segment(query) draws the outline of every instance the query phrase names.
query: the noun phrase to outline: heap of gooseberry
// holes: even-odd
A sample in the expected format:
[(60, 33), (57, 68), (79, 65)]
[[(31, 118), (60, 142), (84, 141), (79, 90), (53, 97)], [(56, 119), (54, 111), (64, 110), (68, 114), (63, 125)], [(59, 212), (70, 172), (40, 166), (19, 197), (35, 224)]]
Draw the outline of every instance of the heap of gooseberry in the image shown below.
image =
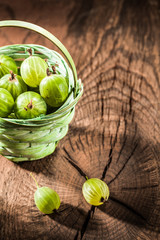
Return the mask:
[[(45, 115), (52, 109), (58, 108), (64, 103), (67, 98), (69, 89), (67, 81), (65, 77), (60, 74), (56, 74), (55, 65), (50, 71), (47, 61), (38, 56), (32, 56), (32, 50), (28, 48), (29, 55), (21, 64), (19, 72), (18, 68), (14, 59), (9, 56), (4, 55), (0, 55), (0, 113), (0, 117), (9, 117), (10, 114), (16, 118), (21, 119), (30, 119)], [(4, 93), (6, 97), (5, 104), (4, 102)], [(5, 88), (5, 91), (1, 90)], [(20, 73), (18, 76), (18, 72)]]

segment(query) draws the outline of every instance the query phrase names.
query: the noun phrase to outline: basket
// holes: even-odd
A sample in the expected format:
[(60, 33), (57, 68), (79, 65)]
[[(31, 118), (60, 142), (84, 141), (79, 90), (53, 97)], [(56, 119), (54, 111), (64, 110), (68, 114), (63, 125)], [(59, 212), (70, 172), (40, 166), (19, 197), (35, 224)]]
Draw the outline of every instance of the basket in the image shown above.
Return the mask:
[(37, 55), (44, 59), (48, 58), (48, 65), (56, 65), (56, 71), (67, 78), (69, 86), (69, 94), (63, 105), (54, 112), (37, 118), (29, 119), (23, 120), (25, 119), (5, 118), (0, 118), (0, 154), (4, 156), (8, 159), (15, 162), (29, 161), (41, 159), (50, 154), (53, 153), (60, 139), (62, 139), (67, 133), (69, 124), (74, 116), (75, 110), (75, 106), (82, 95), (83, 91), (83, 86), (80, 80), (77, 80), (77, 75), (74, 63), (68, 51), (58, 39), (42, 27), (27, 22), (14, 20), (13, 21), (8, 20), (4, 21), (0, 21), (0, 27), (20, 27), (28, 29), (40, 34), (50, 40), (53, 44), (59, 48), (65, 59), (57, 52), (40, 45), (30, 44), (17, 44), (0, 47), (0, 54), (8, 55), (14, 59), (19, 67), (22, 61), (29, 56), (28, 49), (32, 48), (32, 55)]

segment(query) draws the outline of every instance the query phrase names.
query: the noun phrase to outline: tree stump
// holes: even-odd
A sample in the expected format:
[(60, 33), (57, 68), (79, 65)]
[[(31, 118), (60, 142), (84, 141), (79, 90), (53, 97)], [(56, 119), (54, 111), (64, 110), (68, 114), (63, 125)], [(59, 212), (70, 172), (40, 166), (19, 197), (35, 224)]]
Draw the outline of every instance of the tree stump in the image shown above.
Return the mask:
[[(3, 19), (16, 19), (29, 21), (44, 27), (58, 37), (69, 50), (76, 64), (79, 79), (80, 77), (84, 85), (84, 94), (77, 106), (74, 119), (70, 125), (68, 134), (61, 140), (53, 154), (41, 160), (16, 164), (2, 157), (0, 168), (1, 177), (0, 182), (0, 240), (48, 240), (52, 239), (59, 240), (98, 240), (139, 240), (143, 239), (148, 240), (160, 239), (160, 125), (159, 105), (160, 99), (160, 47), (159, 43), (160, 33), (160, 27), (159, 2), (155, 0), (123, 0), (107, 1), (103, 0), (73, 1), (32, 0), (19, 2), (8, 0), (0, 4)], [(47, 186), (52, 188), (60, 195), (61, 205), (58, 211), (50, 215), (45, 215), (39, 212), (34, 203), (34, 194), (36, 187), (29, 174), (31, 171), (41, 186)], [(85, 175), (89, 178), (96, 177), (102, 179), (108, 184), (110, 192), (109, 200), (104, 204), (98, 207), (93, 207), (86, 202), (82, 195), (82, 186), (85, 181)], [(21, 29), (12, 30), (0, 29), (0, 45), (19, 43), (35, 43), (44, 45), (52, 48), (51, 44), (34, 33)]]

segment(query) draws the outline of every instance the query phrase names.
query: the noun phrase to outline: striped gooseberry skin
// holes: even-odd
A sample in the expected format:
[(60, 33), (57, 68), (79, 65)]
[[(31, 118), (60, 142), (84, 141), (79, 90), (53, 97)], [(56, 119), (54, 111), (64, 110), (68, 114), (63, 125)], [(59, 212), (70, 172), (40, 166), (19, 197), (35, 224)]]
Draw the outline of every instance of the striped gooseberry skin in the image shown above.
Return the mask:
[(52, 214), (55, 209), (57, 210), (60, 206), (60, 200), (59, 195), (55, 191), (48, 187), (38, 187), (34, 195), (34, 197), (35, 203), (37, 207), (42, 213), (47, 214)]
[(14, 110), (15, 114), (18, 119), (30, 119), (38, 117), (41, 115), (45, 115), (47, 111), (47, 106), (43, 98), (37, 93), (32, 91), (28, 91), (19, 95), (16, 100), (14, 106)]
[(97, 178), (90, 178), (92, 179), (87, 179), (85, 183), (83, 184), (82, 191), (84, 197), (86, 201), (90, 204), (94, 206), (98, 206), (103, 204), (104, 202), (108, 200), (109, 194), (109, 189), (106, 183), (103, 181)]
[(11, 113), (14, 106), (14, 100), (11, 94), (6, 89), (0, 88), (0, 117), (6, 117)]
[(41, 58), (37, 56), (30, 56), (22, 62), (20, 69), (21, 75), (24, 81), (28, 86), (32, 87), (36, 87), (40, 85), (41, 80), (47, 76), (47, 70), (48, 66), (46, 62)]
[(0, 78), (5, 75), (10, 73), (10, 71), (13, 71), (13, 73), (17, 74), (18, 70), (16, 63), (13, 58), (10, 57), (5, 55), (0, 55)]
[(12, 74), (7, 74), (3, 76), (0, 80), (0, 88), (4, 88), (10, 92), (14, 99), (14, 100), (22, 93), (27, 91), (27, 86), (23, 80), (21, 76), (17, 75), (14, 75), (14, 73), (12, 78)]
[(59, 74), (51, 74), (51, 75), (46, 77), (41, 81), (39, 89), (40, 89), (40, 93), (41, 95), (49, 106), (54, 107), (59, 107), (63, 104), (66, 99), (68, 95), (68, 85), (66, 80), (65, 77)]

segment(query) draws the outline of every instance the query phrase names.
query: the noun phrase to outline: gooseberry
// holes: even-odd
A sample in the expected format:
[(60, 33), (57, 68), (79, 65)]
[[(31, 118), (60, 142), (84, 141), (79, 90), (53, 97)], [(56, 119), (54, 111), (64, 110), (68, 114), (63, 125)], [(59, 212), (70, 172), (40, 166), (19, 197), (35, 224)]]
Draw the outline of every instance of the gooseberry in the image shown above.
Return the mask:
[(14, 100), (22, 93), (27, 91), (27, 86), (23, 80), (21, 76), (17, 75), (15, 75), (11, 70), (11, 73), (9, 74), (4, 75), (0, 80), (0, 88), (4, 88), (10, 92), (14, 99)]
[(37, 186), (37, 189), (34, 195), (34, 200), (37, 207), (42, 213), (47, 214), (51, 214), (60, 207), (60, 198), (58, 194), (52, 189), (48, 187), (39, 187), (39, 186), (36, 180), (33, 176), (34, 175), (30, 174), (34, 180)]
[(47, 106), (43, 98), (37, 93), (32, 91), (28, 91), (23, 93), (18, 96), (15, 102), (14, 109), (15, 114), (17, 118), (22, 119), (29, 119), (33, 118), (38, 117), (41, 115), (45, 115), (47, 111)]
[(10, 73), (10, 71), (13, 71), (13, 73), (17, 74), (18, 70), (16, 63), (13, 58), (10, 57), (5, 55), (0, 55), (0, 78), (5, 75)]
[(41, 96), (42, 96), (48, 105), (52, 107), (59, 107), (63, 104), (66, 99), (68, 95), (68, 86), (65, 77), (59, 74), (51, 74), (43, 79), (41, 82), (39, 87)]
[(83, 184), (82, 191), (84, 197), (87, 202), (92, 205), (97, 206), (101, 205), (106, 201), (108, 200), (109, 194), (109, 189), (106, 183), (103, 181), (97, 178), (93, 178), (89, 179), (87, 178), (86, 182)]
[(41, 58), (37, 56), (30, 56), (24, 60), (21, 65), (20, 69), (21, 75), (24, 81), (28, 86), (32, 87), (36, 87), (40, 85), (41, 80), (47, 76), (47, 68), (48, 66), (46, 62)]
[(0, 88), (0, 117), (6, 117), (11, 113), (14, 106), (14, 100), (11, 94), (6, 89)]

